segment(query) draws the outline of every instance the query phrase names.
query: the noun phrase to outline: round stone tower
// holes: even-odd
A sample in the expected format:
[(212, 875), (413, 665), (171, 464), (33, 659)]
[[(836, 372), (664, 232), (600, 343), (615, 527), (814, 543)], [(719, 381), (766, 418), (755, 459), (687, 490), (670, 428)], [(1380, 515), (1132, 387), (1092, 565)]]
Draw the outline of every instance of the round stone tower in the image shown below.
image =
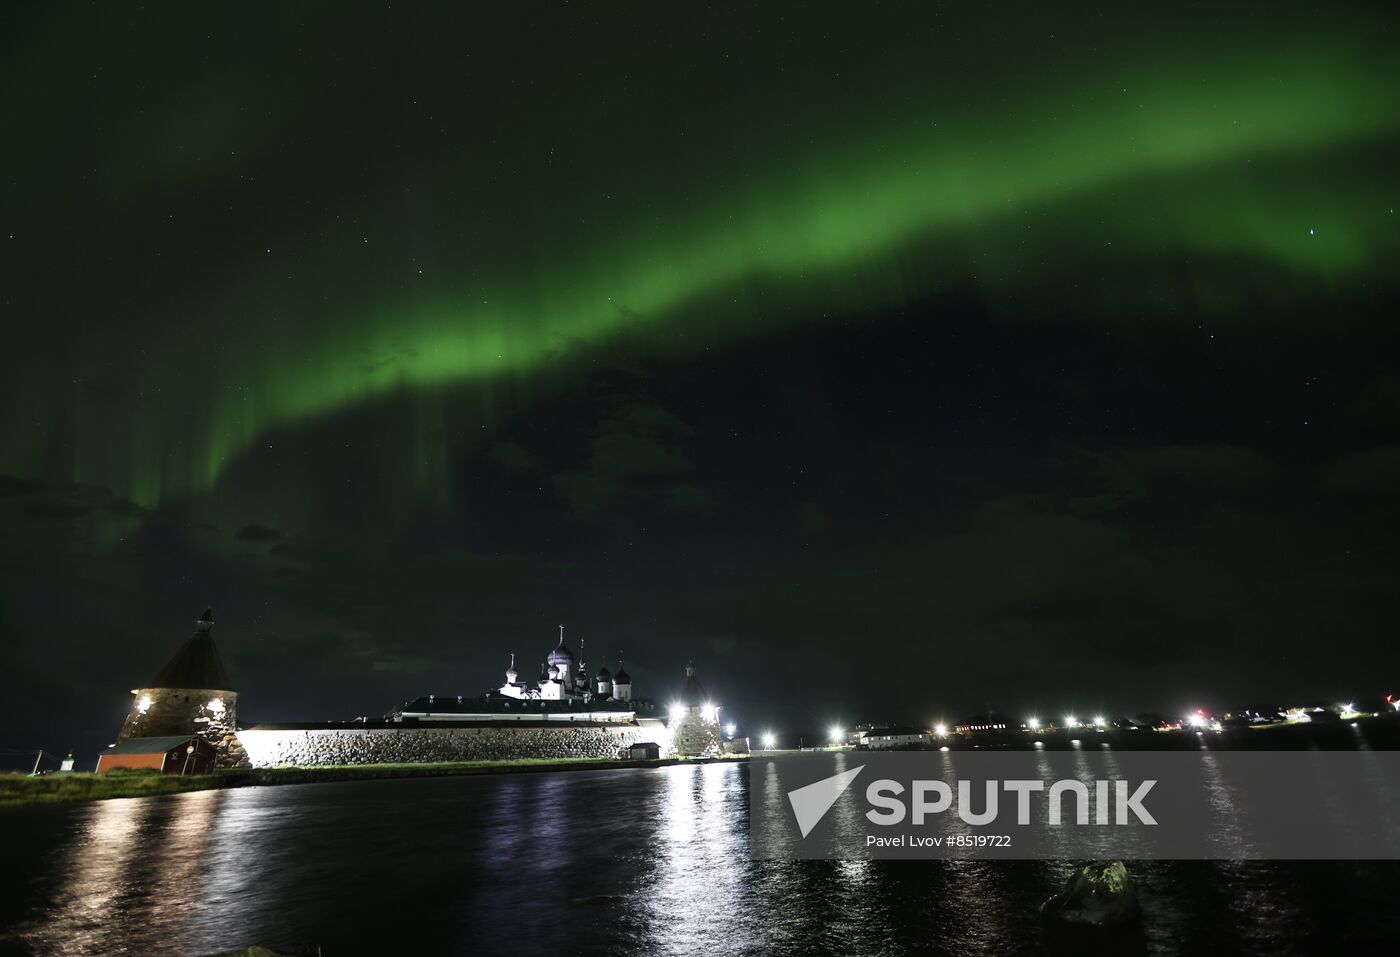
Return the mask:
[(237, 697), (212, 638), (213, 610), (207, 608), (195, 624), (195, 631), (147, 686), (132, 690), (133, 703), (118, 738), (118, 744), (126, 739), (195, 733), (209, 741), (218, 751), (217, 765), (234, 766), (243, 763), (244, 757), (236, 737), (236, 715)]
[(673, 745), (677, 754), (681, 756), (713, 756), (723, 752), (723, 742), (719, 720), (719, 707), (713, 703), (697, 676), (694, 662), (689, 662), (686, 668), (686, 679), (679, 703), (672, 707), (670, 727), (673, 735)]

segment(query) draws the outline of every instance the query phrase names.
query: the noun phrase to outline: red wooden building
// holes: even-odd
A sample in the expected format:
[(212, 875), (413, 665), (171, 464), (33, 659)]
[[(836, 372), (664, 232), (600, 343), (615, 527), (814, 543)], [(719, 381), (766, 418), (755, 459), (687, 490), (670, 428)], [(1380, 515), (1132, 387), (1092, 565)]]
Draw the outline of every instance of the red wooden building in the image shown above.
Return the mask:
[(165, 774), (206, 774), (212, 767), (216, 752), (210, 743), (195, 735), (172, 735), (155, 737), (129, 738), (103, 752), (98, 758), (97, 769), (98, 773), (121, 769), (129, 770), (150, 769)]

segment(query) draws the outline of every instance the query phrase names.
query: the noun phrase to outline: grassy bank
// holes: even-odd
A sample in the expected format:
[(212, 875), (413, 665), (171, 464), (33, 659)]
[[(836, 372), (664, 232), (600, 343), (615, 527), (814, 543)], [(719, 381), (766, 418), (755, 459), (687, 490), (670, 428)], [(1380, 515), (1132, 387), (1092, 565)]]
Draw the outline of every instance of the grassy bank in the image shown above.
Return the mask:
[(636, 761), (601, 758), (527, 759), (406, 764), (347, 765), (315, 767), (284, 767), (225, 771), (203, 775), (160, 775), (153, 772), (55, 773), (33, 777), (20, 773), (0, 774), (0, 809), (69, 801), (148, 796), (206, 789), (324, 782), (560, 771), (662, 766), (679, 763), (693, 763), (693, 759), (667, 759)]
[(54, 773), (31, 777), (23, 773), (0, 773), (0, 808), (83, 800), (146, 796), (225, 787), (220, 775), (161, 775), (154, 772), (125, 772), (115, 771), (103, 774), (75, 772)]

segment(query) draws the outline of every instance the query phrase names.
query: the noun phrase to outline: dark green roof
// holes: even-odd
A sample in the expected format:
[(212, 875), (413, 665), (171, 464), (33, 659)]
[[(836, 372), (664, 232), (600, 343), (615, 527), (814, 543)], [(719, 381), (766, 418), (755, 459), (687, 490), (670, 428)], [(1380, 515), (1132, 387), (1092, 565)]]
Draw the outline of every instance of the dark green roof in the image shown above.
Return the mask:
[(131, 738), (108, 749), (104, 754), (146, 754), (165, 753), (188, 744), (196, 736), (184, 735), (158, 736), (154, 737)]
[(500, 713), (505, 714), (533, 713), (606, 712), (632, 713), (636, 709), (628, 704), (610, 699), (585, 702), (579, 697), (569, 700), (519, 699), (493, 692), (484, 695), (460, 697), (449, 695), (434, 695), (431, 701), (426, 695), (405, 703), (399, 713), (430, 713), (435, 715)]

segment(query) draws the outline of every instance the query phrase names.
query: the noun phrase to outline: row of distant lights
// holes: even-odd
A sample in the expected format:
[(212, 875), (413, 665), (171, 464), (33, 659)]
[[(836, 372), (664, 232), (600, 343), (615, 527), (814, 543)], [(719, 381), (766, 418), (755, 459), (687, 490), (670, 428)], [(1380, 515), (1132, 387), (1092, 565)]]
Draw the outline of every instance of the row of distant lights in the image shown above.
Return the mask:
[[(1106, 729), (1108, 724), (1104, 716), (1096, 716), (1087, 722), (1082, 722), (1076, 716), (1066, 715), (1062, 726), (1069, 729), (1082, 728)], [(1186, 718), (1186, 724), (1195, 729), (1221, 730), (1220, 722), (1198, 712)], [(847, 730), (839, 726), (832, 726), (829, 731), (830, 744), (842, 744), (848, 737)], [(777, 736), (770, 732), (761, 735), (762, 748), (770, 750), (776, 747)], [(1044, 727), (1039, 717), (1026, 718), (1025, 726), (1032, 731), (1039, 731)], [(1338, 706), (1343, 718), (1356, 716), (1353, 702)], [(949, 732), (948, 725), (940, 723), (934, 726), (934, 734), (939, 737), (945, 737)], [(737, 730), (735, 724), (727, 724), (724, 729), (726, 735), (732, 739)], [(673, 715), (680, 716), (686, 709), (676, 705), (672, 710)], [(1400, 711), (1400, 701), (1391, 701), (1394, 708)]]
[[(846, 741), (848, 733), (845, 729), (839, 726), (832, 726), (829, 731), (829, 743), (834, 744), (840, 744)], [(766, 749), (773, 749), (777, 743), (777, 737), (771, 733), (764, 733), (761, 738), (762, 745)], [(1042, 726), (1040, 720), (1032, 717), (1025, 722), (1031, 730), (1039, 730)], [(942, 737), (948, 735), (948, 727), (944, 724), (937, 724), (934, 729), (936, 735)], [(1106, 720), (1102, 717), (1095, 717), (1091, 725), (1096, 728), (1106, 728)], [(1067, 727), (1080, 727), (1081, 723), (1075, 718), (1071, 716), (1064, 719)], [(726, 728), (726, 733), (732, 736), (734, 732), (734, 726), (729, 724)]]
[[(1107, 719), (1101, 716), (1096, 716), (1089, 722), (1082, 722), (1076, 717), (1071, 715), (1064, 718), (1064, 727), (1069, 728), (1090, 727), (1102, 729), (1107, 727)], [(1025, 724), (1028, 729), (1033, 731), (1042, 730), (1043, 724), (1039, 718), (1032, 717), (1025, 720)], [(937, 724), (934, 728), (935, 734), (939, 736), (946, 736), (949, 730), (946, 724)]]

